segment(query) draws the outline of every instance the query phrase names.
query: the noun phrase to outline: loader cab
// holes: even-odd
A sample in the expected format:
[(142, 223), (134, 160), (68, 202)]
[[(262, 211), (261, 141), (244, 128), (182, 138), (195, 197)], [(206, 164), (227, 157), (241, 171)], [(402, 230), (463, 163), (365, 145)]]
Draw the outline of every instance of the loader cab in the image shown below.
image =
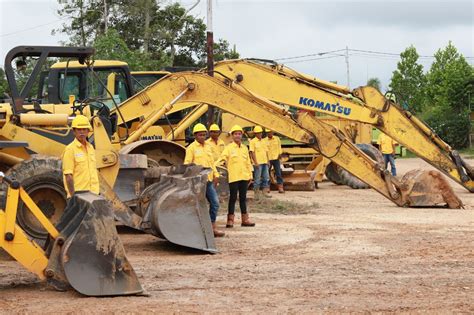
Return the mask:
[(133, 95), (133, 91), (130, 72), (126, 63), (118, 61), (101, 61), (99, 60), (94, 62), (92, 71), (86, 66), (75, 61), (67, 62), (58, 62), (51, 66), (49, 72), (44, 72), (41, 77), (39, 86), (38, 97), (43, 103), (66, 104), (70, 103), (70, 96), (74, 96), (75, 100), (88, 100), (92, 103), (96, 102), (105, 105), (110, 109), (121, 103)]
[(131, 74), (134, 93), (138, 93), (146, 87), (152, 84), (162, 78), (168, 74), (170, 74), (170, 72), (166, 71), (132, 71)]

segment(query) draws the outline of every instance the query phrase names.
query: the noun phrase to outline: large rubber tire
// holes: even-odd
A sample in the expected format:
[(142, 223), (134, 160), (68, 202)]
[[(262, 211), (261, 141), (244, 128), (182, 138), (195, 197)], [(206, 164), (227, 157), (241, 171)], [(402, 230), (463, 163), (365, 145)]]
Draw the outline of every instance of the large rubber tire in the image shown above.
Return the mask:
[[(57, 158), (47, 156), (35, 155), (30, 159), (22, 162), (16, 165), (7, 171), (6, 175), (19, 181), (26, 191), (50, 221), (55, 224), (63, 214), (66, 203), (66, 192), (63, 183), (63, 178), (61, 168), (61, 160)], [(18, 206), (17, 217), (17, 222), (30, 237), (40, 242), (46, 240), (48, 234), (39, 222), (21, 201)], [(2, 183), (2, 193), (0, 199), (0, 204), (5, 205), (7, 185)]]
[(342, 169), (337, 165), (336, 164), (331, 162), (331, 163), (328, 164), (325, 171), (325, 175), (327, 179), (337, 185), (343, 185), (343, 182), (340, 173)]
[[(342, 183), (342, 184), (346, 185), (354, 189), (367, 189), (371, 187), (365, 183), (345, 170), (341, 168), (339, 173)], [(383, 156), (381, 152), (371, 144), (357, 144), (357, 147), (367, 155), (381, 166), (383, 166), (384, 162)]]

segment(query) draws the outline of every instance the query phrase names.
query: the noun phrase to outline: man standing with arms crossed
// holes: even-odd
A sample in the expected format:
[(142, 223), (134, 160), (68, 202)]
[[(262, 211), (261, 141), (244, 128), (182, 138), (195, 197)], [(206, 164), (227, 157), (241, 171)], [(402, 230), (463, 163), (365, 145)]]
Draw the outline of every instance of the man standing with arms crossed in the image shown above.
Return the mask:
[(263, 130), (261, 126), (255, 126), (253, 132), (254, 130), (255, 137), (250, 141), (249, 146), (250, 155), (254, 166), (254, 196), (255, 200), (259, 200), (261, 192), (260, 189), (262, 188), (264, 197), (271, 198), (269, 187), (269, 166), (268, 151), (267, 142), (262, 139)]
[(194, 126), (193, 131), (195, 141), (186, 148), (186, 154), (184, 164), (188, 164), (193, 163), (204, 167), (211, 168), (211, 171), (208, 176), (208, 180), (206, 188), (206, 197), (210, 205), (209, 211), (213, 229), (214, 237), (223, 237), (225, 233), (217, 229), (216, 223), (216, 219), (219, 207), (219, 201), (216, 189), (218, 182), (219, 174), (216, 169), (211, 146), (206, 142), (207, 130), (203, 124), (199, 123)]
[(72, 126), (75, 138), (65, 149), (62, 156), (62, 166), (64, 178), (64, 182), (68, 198), (71, 198), (76, 192), (89, 191), (96, 194), (99, 194), (99, 185), (98, 172), (96, 166), (96, 160), (94, 147), (87, 141), (88, 136), (92, 128), (86, 116), (78, 115), (72, 120)]
[(281, 169), (280, 158), (282, 151), (280, 138), (278, 136), (274, 136), (273, 131), (268, 129), (265, 129), (267, 136), (265, 139), (267, 143), (270, 166), (274, 169), (277, 182), (278, 192), (280, 193), (284, 193), (282, 173)]

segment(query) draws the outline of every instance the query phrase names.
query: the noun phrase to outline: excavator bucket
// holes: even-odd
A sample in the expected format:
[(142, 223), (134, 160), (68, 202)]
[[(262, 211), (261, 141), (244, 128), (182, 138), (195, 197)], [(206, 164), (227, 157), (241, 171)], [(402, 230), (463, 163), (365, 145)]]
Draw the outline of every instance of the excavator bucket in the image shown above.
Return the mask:
[(74, 195), (70, 200), (63, 215), (57, 225), (60, 235), (49, 248), (49, 262), (45, 272), (49, 284), (59, 290), (66, 290), (71, 287), (83, 295), (92, 296), (110, 296), (140, 294), (143, 290), (134, 271), (125, 254), (124, 248), (117, 233), (114, 220), (113, 210), (108, 202), (104, 198), (88, 192)]
[(147, 232), (167, 240), (178, 245), (197, 249), (213, 253), (217, 252), (210, 218), (208, 205), (205, 196), (209, 170), (198, 165), (178, 165), (180, 166), (150, 168), (146, 178), (155, 178), (155, 182), (148, 186), (141, 194), (138, 209), (142, 216), (142, 227)]
[(440, 172), (433, 170), (425, 170), (415, 169), (405, 174), (401, 180), (401, 190), (407, 200), (410, 207), (421, 207), (446, 206), (455, 209), (463, 207), (463, 203), (456, 195), (446, 179)]

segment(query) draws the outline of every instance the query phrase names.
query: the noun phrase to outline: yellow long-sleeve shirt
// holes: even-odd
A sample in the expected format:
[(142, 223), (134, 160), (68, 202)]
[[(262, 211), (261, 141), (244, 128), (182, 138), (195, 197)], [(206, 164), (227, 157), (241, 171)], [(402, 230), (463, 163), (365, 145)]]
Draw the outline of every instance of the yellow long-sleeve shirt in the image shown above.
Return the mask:
[(266, 141), (268, 150), (268, 156), (269, 160), (278, 160), (280, 156), (282, 153), (281, 141), (279, 137), (277, 136), (273, 136), (272, 138), (266, 137), (264, 140)]
[(252, 172), (253, 168), (250, 159), (249, 152), (246, 145), (242, 144), (239, 145), (233, 142), (226, 146), (218, 160), (216, 161), (216, 165), (221, 166), (225, 163), (227, 168), (228, 174), (228, 183), (244, 180), (250, 180), (252, 177)]
[(251, 140), (250, 139), (249, 147), (250, 147), (249, 151), (254, 152), (257, 162), (257, 164), (267, 164), (269, 160), (267, 155), (268, 151), (267, 142), (263, 139), (259, 139), (256, 137)]
[(214, 161), (217, 161), (219, 158), (225, 147), (225, 144), (223, 140), (219, 139), (218, 138), (217, 143), (211, 138), (210, 138), (206, 140), (206, 144), (207, 143), (211, 146), (213, 154)]
[(215, 178), (220, 177), (215, 166), (212, 150), (211, 146), (207, 143), (201, 144), (195, 141), (189, 145), (186, 149), (186, 154), (184, 164), (194, 163), (194, 164), (209, 168), (212, 170), (208, 176), (208, 180), (211, 181)]

